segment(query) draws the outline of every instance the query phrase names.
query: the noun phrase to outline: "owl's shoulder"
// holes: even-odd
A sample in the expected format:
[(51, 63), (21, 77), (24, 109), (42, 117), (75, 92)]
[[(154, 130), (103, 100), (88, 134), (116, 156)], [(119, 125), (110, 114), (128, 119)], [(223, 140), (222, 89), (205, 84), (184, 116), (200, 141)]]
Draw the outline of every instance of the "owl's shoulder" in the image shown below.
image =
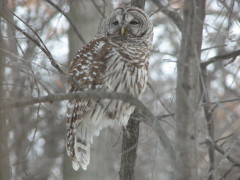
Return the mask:
[(104, 75), (106, 68), (106, 58), (109, 50), (107, 49), (111, 49), (109, 44), (107, 40), (104, 38), (97, 38), (99, 39), (94, 39), (80, 49), (70, 65), (70, 68), (68, 73), (70, 77), (72, 77), (80, 84), (81, 88), (75, 86), (75, 84), (71, 82), (69, 82), (70, 88), (72, 92), (73, 90), (74, 89), (82, 90), (93, 89), (97, 89), (101, 88), (102, 80), (102, 76)]
[(78, 55), (83, 55), (83, 57), (86, 53), (91, 52), (92, 54), (96, 54), (101, 50), (104, 48), (108, 47), (109, 46), (109, 42), (108, 42), (107, 38), (101, 37), (103, 38), (95, 38), (88, 43), (86, 44), (78, 51)]
[(70, 67), (74, 66), (80, 62), (85, 61), (97, 61), (102, 58), (99, 57), (101, 57), (108, 53), (111, 49), (112, 48), (111, 45), (107, 39), (108, 38), (101, 37), (103, 38), (96, 38), (92, 40), (88, 43), (83, 46), (77, 53), (71, 62)]

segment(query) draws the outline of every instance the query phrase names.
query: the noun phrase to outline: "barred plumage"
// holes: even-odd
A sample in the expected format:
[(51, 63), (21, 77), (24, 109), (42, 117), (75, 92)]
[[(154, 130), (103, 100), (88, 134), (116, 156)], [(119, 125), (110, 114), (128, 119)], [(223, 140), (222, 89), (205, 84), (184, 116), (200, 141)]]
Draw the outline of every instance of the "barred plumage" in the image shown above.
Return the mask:
[[(98, 90), (112, 92), (130, 93), (136, 97), (140, 97), (144, 90), (147, 82), (148, 64), (147, 59), (151, 48), (152, 38), (152, 25), (149, 20), (147, 15), (140, 9), (132, 7), (122, 7), (114, 10), (103, 22), (99, 29), (96, 38), (80, 49), (76, 56), (71, 63), (69, 73), (73, 80), (68, 82), (68, 92), (74, 92), (92, 90)], [(67, 127), (68, 129), (66, 146), (68, 155), (72, 157), (73, 167), (77, 171), (81, 165), (83, 169), (87, 169), (90, 159), (90, 146), (93, 142), (93, 136), (98, 136), (102, 128), (118, 123), (119, 125), (126, 126), (129, 118), (134, 109), (130, 104), (120, 101), (105, 99), (89, 99), (87, 100), (75, 99), (68, 102), (67, 121)]]

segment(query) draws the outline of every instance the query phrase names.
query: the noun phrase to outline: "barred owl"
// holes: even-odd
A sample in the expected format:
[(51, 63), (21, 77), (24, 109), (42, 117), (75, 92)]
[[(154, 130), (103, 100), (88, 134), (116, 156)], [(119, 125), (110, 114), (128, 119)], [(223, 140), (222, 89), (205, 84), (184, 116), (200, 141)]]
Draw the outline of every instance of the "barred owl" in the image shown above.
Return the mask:
[[(91, 41), (80, 49), (75, 57), (70, 64), (69, 75), (75, 81), (69, 81), (67, 92), (77, 92), (90, 90), (112, 92), (128, 93), (138, 98), (142, 95), (146, 85), (148, 73), (148, 58), (151, 48), (153, 32), (153, 27), (146, 13), (141, 9), (134, 7), (120, 7), (113, 10), (106, 18), (99, 27), (96, 37)], [(93, 136), (98, 136), (102, 128), (110, 126), (116, 123), (122, 126), (126, 126), (130, 116), (134, 109), (134, 106), (119, 100), (103, 99), (75, 99), (69, 101), (67, 113), (67, 133), (66, 146), (68, 155), (72, 157), (72, 165), (74, 170), (78, 170), (80, 166), (86, 170), (90, 160), (90, 146), (93, 142)]]

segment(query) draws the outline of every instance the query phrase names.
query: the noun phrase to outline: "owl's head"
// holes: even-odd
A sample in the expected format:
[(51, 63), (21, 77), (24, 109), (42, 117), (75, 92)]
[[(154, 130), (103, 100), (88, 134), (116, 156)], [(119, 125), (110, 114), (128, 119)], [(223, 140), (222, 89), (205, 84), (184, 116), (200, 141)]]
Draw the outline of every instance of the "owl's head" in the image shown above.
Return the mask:
[(148, 37), (152, 38), (152, 31), (153, 27), (152, 24), (149, 19), (148, 15), (142, 10), (138, 8), (134, 7), (120, 7), (115, 9), (107, 16), (107, 18), (103, 21), (102, 25), (100, 25), (98, 33), (99, 36), (110, 37), (120, 39), (128, 39), (126, 40), (133, 39), (131, 40), (138, 39), (144, 39), (144, 37)]

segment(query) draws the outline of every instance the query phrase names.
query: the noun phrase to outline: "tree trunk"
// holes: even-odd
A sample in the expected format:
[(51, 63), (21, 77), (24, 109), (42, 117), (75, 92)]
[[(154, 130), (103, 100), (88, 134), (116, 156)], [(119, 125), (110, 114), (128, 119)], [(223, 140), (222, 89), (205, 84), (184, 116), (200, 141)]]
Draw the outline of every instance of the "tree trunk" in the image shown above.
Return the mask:
[(126, 127), (127, 128), (123, 128), (122, 144), (122, 148), (121, 165), (119, 174), (120, 178), (118, 179), (123, 180), (133, 180), (135, 179), (134, 168), (135, 170), (135, 165), (137, 154), (137, 149), (139, 133), (139, 127), (140, 121), (136, 120), (135, 120), (133, 116), (139, 114), (139, 113), (136, 109), (133, 114), (132, 114)]
[[(7, 140), (8, 134), (8, 129), (7, 125), (4, 111), (0, 109), (0, 174), (1, 180), (9, 180), (10, 178), (10, 170), (8, 150), (8, 138)], [(5, 49), (5, 42), (4, 42), (1, 30), (0, 31), (0, 64), (1, 62), (0, 69), (0, 106), (1, 108), (3, 104), (4, 94), (3, 86), (4, 78), (4, 67), (3, 65), (5, 61), (5, 53), (1, 50), (4, 49)], [(2, 10), (5, 2), (4, 3), (4, 0), (0, 1), (0, 11), (3, 12)], [(1, 24), (0, 23), (0, 26), (1, 28)]]
[[(137, 155), (137, 149), (139, 134), (139, 126), (140, 122), (139, 121), (134, 119), (134, 114), (135, 116), (140, 113), (135, 109), (134, 113), (131, 116), (126, 127), (126, 128), (127, 129), (123, 128), (122, 145), (122, 149), (121, 164), (119, 174), (119, 179), (122, 180), (134, 180), (135, 176), (134, 172)], [(132, 0), (130, 5), (135, 6), (144, 9), (145, 1), (146, 0)]]
[[(10, 171), (9, 161), (8, 156), (9, 158), (8, 151), (8, 138), (7, 140), (8, 134), (8, 129), (7, 125), (4, 111), (0, 109), (0, 174), (1, 180), (9, 180), (10, 176)], [(3, 86), (2, 86), (4, 79), (4, 68), (1, 64), (0, 69), (0, 107), (2, 107), (4, 96)], [(3, 50), (4, 43), (2, 38), (2, 34), (0, 33), (0, 61), (2, 65), (4, 62), (4, 54), (1, 50), (2, 48)]]
[(196, 130), (197, 112), (199, 101), (199, 69), (201, 49), (202, 39), (202, 31), (205, 14), (205, 0), (190, 0), (184, 2), (183, 16), (184, 18), (180, 53), (179, 55), (177, 67), (177, 77), (176, 100), (176, 143), (175, 143), (177, 162), (176, 176), (178, 180), (189, 180), (198, 179), (198, 175), (197, 171), (198, 166), (197, 157), (197, 135)]

